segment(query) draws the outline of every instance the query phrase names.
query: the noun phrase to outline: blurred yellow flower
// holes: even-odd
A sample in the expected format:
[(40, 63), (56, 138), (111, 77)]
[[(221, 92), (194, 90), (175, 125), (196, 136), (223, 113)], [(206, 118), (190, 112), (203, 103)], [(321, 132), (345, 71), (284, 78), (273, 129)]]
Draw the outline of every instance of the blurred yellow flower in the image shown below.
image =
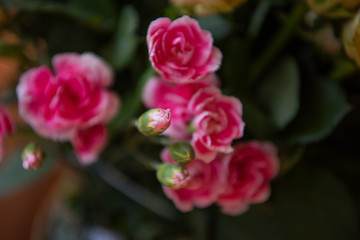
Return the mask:
[(305, 0), (310, 9), (317, 13), (326, 17), (333, 18), (341, 18), (350, 17), (353, 15), (352, 11), (356, 10), (360, 5), (360, 0)]
[(342, 36), (342, 40), (346, 54), (357, 63), (358, 66), (360, 66), (360, 16), (360, 12), (358, 12), (356, 16), (350, 21), (345, 24), (343, 28)]
[(173, 4), (180, 8), (183, 12), (188, 14), (190, 13), (194, 13), (200, 15), (207, 15), (217, 13), (226, 12), (230, 12), (236, 7), (245, 2), (247, 1), (245, 0), (170, 0)]

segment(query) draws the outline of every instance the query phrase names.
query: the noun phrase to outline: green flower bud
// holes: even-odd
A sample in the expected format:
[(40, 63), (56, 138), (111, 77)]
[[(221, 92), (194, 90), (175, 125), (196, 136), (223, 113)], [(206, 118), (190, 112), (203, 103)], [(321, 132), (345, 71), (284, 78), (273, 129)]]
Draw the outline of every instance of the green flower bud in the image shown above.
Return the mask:
[(173, 160), (182, 165), (186, 164), (192, 161), (193, 160), (195, 155), (194, 150), (190, 143), (186, 141), (180, 141), (170, 144), (169, 149), (170, 156), (171, 156)]
[(22, 154), (23, 166), (24, 169), (30, 169), (34, 170), (38, 169), (44, 161), (45, 155), (39, 146), (34, 143), (29, 143), (25, 148)]
[(163, 164), (158, 168), (157, 173), (157, 177), (160, 183), (173, 189), (177, 190), (182, 188), (186, 186), (187, 185), (190, 178), (188, 171), (183, 167), (173, 164)]
[(171, 114), (169, 109), (165, 110), (163, 109), (157, 108), (155, 109), (151, 109), (144, 113), (138, 118), (137, 123), (137, 127), (140, 132), (146, 136), (149, 136), (158, 135), (165, 131), (170, 125)]

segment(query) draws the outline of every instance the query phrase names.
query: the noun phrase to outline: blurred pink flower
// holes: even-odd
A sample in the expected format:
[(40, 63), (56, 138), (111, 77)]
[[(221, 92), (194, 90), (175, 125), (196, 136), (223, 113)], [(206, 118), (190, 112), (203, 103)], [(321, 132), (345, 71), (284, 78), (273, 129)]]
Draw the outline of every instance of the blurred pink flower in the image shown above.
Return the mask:
[(8, 113), (4, 107), (0, 106), (0, 161), (2, 158), (2, 152), (3, 154), (2, 147), (2, 142), (5, 137), (10, 133), (14, 131), (14, 126), (12, 121), (10, 118)]
[(220, 66), (222, 59), (222, 54), (218, 48), (213, 47), (213, 39), (211, 35), (208, 31), (202, 30), (197, 21), (187, 16), (184, 16), (173, 21), (167, 18), (159, 18), (150, 23), (147, 34), (147, 41), (150, 61), (155, 70), (166, 80), (178, 83), (182, 83), (193, 82), (202, 78), (216, 71)]
[(188, 103), (193, 95), (200, 89), (212, 85), (218, 85), (218, 80), (215, 75), (211, 75), (200, 82), (183, 84), (180, 85), (168, 83), (159, 77), (153, 77), (148, 80), (143, 90), (142, 98), (144, 103), (147, 108), (156, 108), (171, 109), (171, 126), (163, 133), (175, 139), (190, 139), (191, 135), (188, 129), (188, 127), (193, 116), (194, 115), (187, 110)]
[(78, 130), (72, 140), (72, 143), (74, 147), (75, 152), (79, 160), (82, 164), (87, 165), (92, 163), (96, 161), (98, 156), (105, 146), (107, 142), (107, 132), (104, 126), (105, 125), (97, 124), (86, 129)]
[(0, 106), (0, 138), (4, 138), (8, 133), (10, 133), (14, 131), (14, 126), (12, 120), (11, 120), (7, 111), (4, 107)]
[(195, 150), (197, 158), (207, 162), (212, 161), (218, 152), (225, 153), (229, 153), (233, 151), (231, 145), (233, 140), (242, 137), (245, 124), (242, 120), (242, 103), (236, 98), (223, 95), (218, 87), (218, 81), (215, 75), (211, 75), (201, 82), (182, 84), (172, 84), (165, 82), (162, 78), (156, 77), (150, 78), (143, 90), (143, 100), (146, 106), (150, 108), (158, 107), (161, 108), (170, 108), (172, 116), (171, 126), (163, 133), (174, 139), (183, 139), (188, 140), (192, 139), (192, 144)]
[(217, 153), (231, 153), (233, 150), (231, 146), (233, 140), (242, 137), (245, 124), (242, 119), (242, 103), (236, 98), (222, 95), (220, 89), (213, 87), (214, 86), (198, 90), (191, 99), (188, 106), (189, 111), (193, 113), (195, 117), (192, 121), (195, 131), (192, 138), (192, 142), (197, 158), (209, 163), (216, 157)]
[(224, 188), (224, 190), (217, 200), (217, 204), (221, 207), (223, 212), (230, 215), (237, 215), (243, 213), (248, 209), (248, 205), (252, 203), (260, 203), (265, 201), (269, 198), (270, 190), (269, 181), (277, 175), (279, 166), (279, 162), (276, 148), (270, 143), (263, 143), (255, 141), (236, 145), (229, 164), (228, 167), (227, 184)]
[[(189, 163), (183, 166), (188, 170), (190, 177), (188, 184), (183, 189), (175, 190), (164, 186), (163, 189), (168, 198), (172, 199), (177, 208), (181, 211), (186, 212), (191, 211), (194, 206), (201, 208), (206, 207), (214, 203), (219, 195), (224, 189), (226, 182), (226, 176), (227, 166), (230, 159), (230, 155), (218, 155), (216, 159), (210, 163), (207, 164), (200, 160), (196, 159)], [(162, 160), (167, 163), (175, 163), (169, 153), (168, 149), (164, 149), (161, 155)]]
[(50, 69), (44, 66), (31, 69), (26, 72), (21, 76), (17, 91), (19, 102), (19, 112), (22, 118), (33, 127), (36, 132), (43, 136), (56, 140), (72, 140), (78, 132), (98, 124), (105, 124), (113, 118), (119, 107), (120, 102), (118, 96), (106, 89), (113, 81), (113, 74), (111, 68), (101, 59), (97, 56), (91, 53), (78, 54), (74, 53), (66, 53), (53, 56), (54, 75)]

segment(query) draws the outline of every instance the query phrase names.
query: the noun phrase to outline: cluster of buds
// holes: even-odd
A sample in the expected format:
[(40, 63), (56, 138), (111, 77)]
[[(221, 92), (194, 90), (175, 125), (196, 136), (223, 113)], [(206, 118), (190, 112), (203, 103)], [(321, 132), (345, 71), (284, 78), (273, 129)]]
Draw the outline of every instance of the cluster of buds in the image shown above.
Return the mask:
[(34, 143), (29, 143), (25, 148), (22, 154), (23, 168), (26, 169), (36, 170), (37, 169), (41, 166), (45, 158), (45, 154), (44, 153), (40, 147)]
[[(179, 165), (184, 165), (190, 163), (195, 157), (195, 153), (193, 148), (189, 142), (185, 141), (177, 141), (172, 143), (168, 146), (170, 155), (177, 164), (168, 164), (170, 163), (161, 164), (157, 169), (157, 178), (161, 184), (176, 190), (180, 189), (184, 187), (189, 183), (190, 177), (189, 173), (185, 167)], [(146, 136), (155, 136), (160, 134), (164, 132), (170, 125), (171, 116), (170, 114), (170, 110), (166, 110), (159, 108), (155, 108), (147, 111), (140, 116), (136, 122), (136, 126), (141, 133)]]

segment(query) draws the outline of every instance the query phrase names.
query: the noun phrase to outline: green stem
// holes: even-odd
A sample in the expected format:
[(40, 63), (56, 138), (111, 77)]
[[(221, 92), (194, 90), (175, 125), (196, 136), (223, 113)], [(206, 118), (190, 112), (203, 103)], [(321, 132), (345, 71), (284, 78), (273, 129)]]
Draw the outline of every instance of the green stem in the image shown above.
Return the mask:
[(143, 143), (147, 138), (139, 134), (134, 134), (126, 138), (127, 140), (124, 146), (121, 147), (121, 151), (124, 152), (149, 169), (153, 170), (157, 170), (161, 164), (160, 162), (154, 159), (150, 158), (146, 155), (142, 153), (139, 151), (141, 143)]
[(303, 2), (304, 1), (297, 1), (291, 12), (289, 17), (285, 20), (282, 26), (273, 38), (265, 50), (254, 64), (252, 70), (250, 77), (252, 84), (255, 82), (266, 69), (286, 43), (287, 43), (290, 38), (298, 25), (300, 24), (307, 9)]
[(349, 60), (343, 60), (336, 64), (335, 68), (329, 73), (329, 79), (331, 79), (337, 82), (341, 81), (341, 80), (345, 79), (350, 76), (357, 72), (358, 70), (357, 66), (351, 61)]
[(141, 96), (142, 90), (147, 81), (150, 77), (154, 75), (154, 71), (150, 65), (143, 73), (140, 77), (135, 88), (135, 89), (123, 96), (123, 101), (121, 109), (108, 126), (109, 127), (109, 131), (112, 136), (122, 131), (131, 124), (131, 120), (135, 117), (137, 111), (141, 105)]
[(171, 140), (167, 137), (161, 136), (153, 136), (155, 137), (150, 137), (146, 139), (148, 142), (159, 145), (165, 146), (165, 147), (170, 145), (171, 144)]
[(174, 209), (169, 203), (169, 202), (164, 200), (152, 192), (138, 184), (133, 181), (125, 175), (111, 165), (99, 161), (95, 166), (95, 171), (103, 180), (116, 189), (134, 201), (158, 215), (169, 220), (174, 220), (177, 218), (177, 214)]
[(250, 22), (247, 34), (251, 39), (255, 39), (258, 35), (260, 31), (265, 19), (268, 12), (272, 3), (268, 0), (261, 0), (254, 12)]
[(129, 151), (129, 154), (135, 159), (146, 167), (153, 170), (157, 170), (160, 166), (161, 164), (160, 162), (148, 157), (143, 154), (139, 152), (133, 151)]

